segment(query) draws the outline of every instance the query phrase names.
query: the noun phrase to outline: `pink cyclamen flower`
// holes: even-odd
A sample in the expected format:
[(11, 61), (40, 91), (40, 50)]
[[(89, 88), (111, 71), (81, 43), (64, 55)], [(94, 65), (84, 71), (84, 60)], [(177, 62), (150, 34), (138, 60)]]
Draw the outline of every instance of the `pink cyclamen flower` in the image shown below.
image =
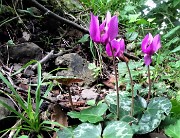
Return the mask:
[(145, 55), (144, 56), (144, 62), (147, 66), (151, 64), (152, 60), (151, 56), (156, 52), (157, 52), (160, 47), (161, 49), (160, 36), (158, 33), (153, 39), (153, 35), (152, 37), (151, 33), (150, 33), (146, 35), (142, 41), (141, 47), (142, 51)]
[(111, 46), (113, 51), (115, 57), (119, 57), (123, 55), (121, 54), (123, 54), (125, 50), (125, 46), (124, 39), (120, 39), (122, 40), (118, 39), (118, 40), (115, 39), (111, 41), (112, 42), (107, 43), (106, 48), (106, 52), (109, 57), (113, 56), (112, 55)]
[(89, 30), (91, 39), (95, 42), (97, 43), (101, 43), (106, 44), (110, 41), (112, 40), (117, 36), (118, 32), (118, 20), (117, 16), (113, 16), (111, 19), (111, 15), (109, 11), (108, 10), (106, 17), (106, 18), (102, 23), (100, 26), (99, 23), (98, 16), (94, 16), (91, 12), (90, 30), (89, 28)]

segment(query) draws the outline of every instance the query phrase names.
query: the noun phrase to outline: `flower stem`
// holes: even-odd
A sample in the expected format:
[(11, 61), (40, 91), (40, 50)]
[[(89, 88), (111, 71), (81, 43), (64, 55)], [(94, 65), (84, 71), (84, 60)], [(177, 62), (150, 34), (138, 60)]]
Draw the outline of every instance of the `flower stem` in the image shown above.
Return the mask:
[[(132, 96), (131, 101), (132, 101), (131, 106), (131, 108), (130, 115), (133, 116), (134, 108), (134, 89), (132, 77), (129, 66), (127, 61), (125, 61), (128, 71), (130, 79), (131, 85)], [(124, 58), (124, 55), (123, 56)]]
[(150, 72), (150, 66), (148, 64), (148, 76), (149, 88), (147, 100), (147, 104), (149, 102), (151, 94), (151, 85)]
[(112, 48), (111, 43), (109, 43), (110, 45), (111, 50), (113, 59), (113, 64), (115, 75), (116, 86), (117, 100), (117, 120), (119, 120), (119, 116), (120, 117), (119, 115), (120, 111), (119, 102), (120, 104), (119, 93), (118, 80), (117, 69), (115, 63), (115, 59), (114, 52)]
[(71, 87), (67, 86), (69, 95), (69, 101), (71, 105), (72, 111), (74, 111), (74, 106), (73, 105), (71, 93), (70, 88)]

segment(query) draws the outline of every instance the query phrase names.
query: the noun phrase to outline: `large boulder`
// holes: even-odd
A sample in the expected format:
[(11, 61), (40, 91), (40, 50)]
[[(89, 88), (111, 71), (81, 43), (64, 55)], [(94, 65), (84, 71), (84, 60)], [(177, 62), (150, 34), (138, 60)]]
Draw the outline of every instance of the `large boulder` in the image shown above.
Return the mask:
[(84, 80), (84, 84), (88, 85), (93, 84), (91, 83), (95, 81), (95, 80), (92, 75), (93, 72), (89, 69), (88, 68), (88, 62), (76, 53), (69, 53), (71, 54), (66, 54), (62, 56), (57, 57), (55, 61), (55, 64), (60, 67), (66, 67), (69, 69), (67, 70), (63, 70), (58, 72), (57, 75), (58, 76), (63, 76), (67, 77), (70, 76), (79, 78)]
[(40, 60), (43, 56), (42, 50), (43, 51), (40, 47), (35, 44), (31, 42), (24, 42), (26, 43), (17, 44), (19, 45), (14, 45), (6, 47), (7, 46), (1, 47), (0, 59), (5, 62), (8, 60), (9, 57), (9, 62), (18, 63), (23, 63), (23, 64), (28, 62), (29, 61), (33, 59), (38, 60)]

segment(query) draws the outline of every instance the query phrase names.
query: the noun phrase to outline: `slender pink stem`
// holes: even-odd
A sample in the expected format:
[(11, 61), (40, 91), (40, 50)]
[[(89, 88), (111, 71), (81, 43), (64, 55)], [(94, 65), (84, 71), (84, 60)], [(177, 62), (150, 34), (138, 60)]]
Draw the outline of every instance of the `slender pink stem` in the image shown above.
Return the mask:
[(127, 67), (130, 79), (131, 85), (132, 96), (131, 101), (132, 101), (131, 106), (131, 108), (130, 115), (133, 116), (134, 108), (134, 89), (132, 77), (128, 63), (129, 62), (125, 62)]
[(150, 72), (150, 65), (148, 65), (148, 75), (149, 87), (148, 95), (147, 100), (147, 104), (149, 102), (151, 94), (151, 85)]
[(120, 108), (119, 105), (120, 101), (119, 97), (119, 93), (118, 80), (117, 69), (115, 63), (115, 59), (114, 52), (112, 48), (111, 43), (109, 43), (110, 45), (111, 50), (113, 59), (113, 65), (115, 73), (116, 89), (117, 97), (117, 120), (119, 120), (120, 115), (119, 117), (120, 112)]

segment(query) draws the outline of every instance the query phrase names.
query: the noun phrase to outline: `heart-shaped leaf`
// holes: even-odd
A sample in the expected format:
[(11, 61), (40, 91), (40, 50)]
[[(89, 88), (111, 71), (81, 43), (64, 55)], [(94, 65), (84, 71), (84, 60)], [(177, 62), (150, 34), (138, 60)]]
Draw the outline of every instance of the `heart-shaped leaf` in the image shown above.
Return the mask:
[(83, 123), (79, 125), (78, 126), (76, 129), (75, 128), (73, 132), (74, 138), (99, 138), (101, 137), (101, 133), (102, 129), (100, 123), (99, 125), (95, 125), (88, 123)]
[(114, 121), (110, 123), (105, 127), (105, 128), (103, 132), (103, 138), (132, 138), (133, 134), (133, 132), (131, 128), (128, 123), (121, 121)]
[(67, 128), (63, 129), (61, 130), (60, 128), (57, 132), (57, 134), (58, 138), (72, 138), (73, 136), (72, 128)]
[(93, 106), (87, 109), (81, 110), (83, 111), (77, 112), (73, 111), (68, 113), (68, 115), (72, 118), (77, 118), (83, 122), (87, 122), (87, 121), (91, 123), (96, 123), (102, 121), (103, 119), (102, 115), (105, 113), (108, 107), (107, 104), (103, 103), (96, 106)]
[(164, 97), (156, 97), (152, 99), (151, 99), (150, 103), (149, 103), (146, 111), (145, 111), (138, 124), (139, 128), (138, 132), (136, 133), (140, 134), (144, 134), (152, 131), (156, 128), (158, 127), (161, 122), (161, 120), (164, 120), (166, 116), (164, 116), (169, 114), (172, 107), (170, 100)]

